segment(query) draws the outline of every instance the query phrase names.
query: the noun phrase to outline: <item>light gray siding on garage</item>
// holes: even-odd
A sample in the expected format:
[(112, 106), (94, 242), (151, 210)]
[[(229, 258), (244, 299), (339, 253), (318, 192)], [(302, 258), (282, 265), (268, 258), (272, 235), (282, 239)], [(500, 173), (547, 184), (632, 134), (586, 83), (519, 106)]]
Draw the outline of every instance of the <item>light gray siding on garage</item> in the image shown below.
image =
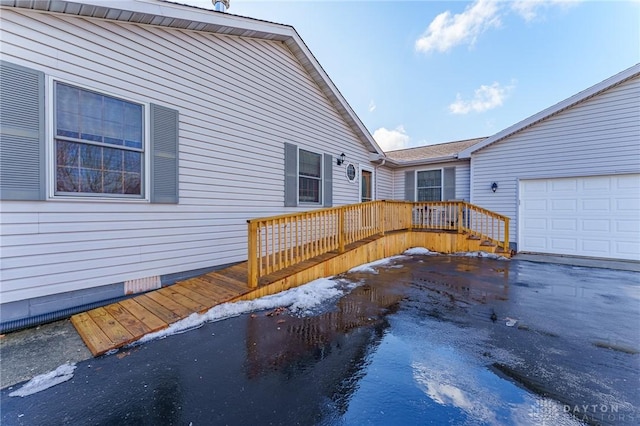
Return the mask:
[[(471, 161), (471, 201), (483, 207), (511, 217), (511, 241), (517, 241), (518, 229), (518, 181), (523, 179), (613, 175), (640, 172), (640, 78), (636, 76), (597, 95), (472, 154)], [(492, 181), (498, 183), (498, 189), (494, 194), (491, 190)]]

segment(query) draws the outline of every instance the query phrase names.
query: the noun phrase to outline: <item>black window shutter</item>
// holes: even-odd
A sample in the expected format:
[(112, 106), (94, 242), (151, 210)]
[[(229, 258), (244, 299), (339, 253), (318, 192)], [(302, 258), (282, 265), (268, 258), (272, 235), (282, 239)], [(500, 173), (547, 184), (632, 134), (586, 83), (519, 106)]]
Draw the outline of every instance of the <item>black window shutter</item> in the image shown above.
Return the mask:
[(178, 150), (179, 138), (178, 134), (179, 124), (179, 111), (162, 106), (150, 104), (150, 113), (151, 187), (150, 202), (155, 203), (177, 204), (179, 200), (179, 186), (178, 182), (179, 174), (179, 165)]
[(443, 201), (451, 200), (455, 200), (455, 167), (449, 167), (443, 169)]
[(296, 207), (298, 199), (298, 175), (297, 171), (298, 161), (298, 151), (296, 145), (289, 143), (284, 143), (284, 166), (285, 180), (284, 185), (285, 192), (284, 207)]
[(323, 207), (333, 207), (333, 170), (332, 155), (324, 153), (324, 168), (323, 172), (324, 184), (324, 190)]
[(42, 200), (46, 198), (45, 164), (44, 73), (0, 60), (0, 200)]
[(405, 201), (410, 201), (412, 202), (416, 200), (415, 195), (415, 185), (416, 171), (405, 171)]

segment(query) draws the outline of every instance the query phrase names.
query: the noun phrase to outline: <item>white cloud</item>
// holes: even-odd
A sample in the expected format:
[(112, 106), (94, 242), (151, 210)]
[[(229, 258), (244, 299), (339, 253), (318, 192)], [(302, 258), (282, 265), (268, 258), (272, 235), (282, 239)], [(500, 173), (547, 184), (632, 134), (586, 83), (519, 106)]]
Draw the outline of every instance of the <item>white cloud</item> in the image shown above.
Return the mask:
[(373, 137), (383, 151), (387, 151), (407, 148), (409, 144), (410, 138), (406, 133), (404, 127), (401, 125), (392, 130), (389, 130), (383, 127), (378, 129), (373, 133)]
[(473, 45), (480, 34), (492, 27), (496, 27), (500, 26), (499, 6), (497, 1), (493, 0), (477, 0), (465, 9), (463, 13), (452, 15), (449, 10), (440, 14), (429, 24), (427, 31), (415, 42), (415, 49), (426, 53), (434, 50), (444, 52), (460, 44), (466, 44)]
[(514, 0), (511, 4), (511, 9), (516, 13), (529, 22), (538, 18), (542, 10), (557, 7), (568, 8), (577, 5), (581, 0)]
[(371, 100), (368, 107), (368, 111), (371, 112), (375, 111), (376, 107), (375, 101)]
[(442, 13), (434, 18), (423, 35), (415, 41), (415, 50), (427, 53), (433, 51), (446, 52), (458, 45), (465, 44), (472, 46), (481, 34), (491, 28), (499, 27), (501, 23), (501, 18), (511, 12), (518, 14), (527, 21), (532, 21), (539, 17), (544, 10), (555, 8), (567, 9), (585, 0), (514, 0), (510, 2), (495, 0), (475, 0), (471, 5), (467, 6), (463, 12), (455, 15), (448, 11)]
[(508, 95), (515, 87), (513, 83), (507, 86), (501, 86), (497, 81), (490, 85), (482, 85), (474, 91), (474, 95), (472, 99), (466, 100), (462, 99), (462, 96), (458, 93), (456, 97), (456, 101), (449, 105), (450, 112), (454, 114), (466, 114), (470, 112), (483, 112), (501, 106)]

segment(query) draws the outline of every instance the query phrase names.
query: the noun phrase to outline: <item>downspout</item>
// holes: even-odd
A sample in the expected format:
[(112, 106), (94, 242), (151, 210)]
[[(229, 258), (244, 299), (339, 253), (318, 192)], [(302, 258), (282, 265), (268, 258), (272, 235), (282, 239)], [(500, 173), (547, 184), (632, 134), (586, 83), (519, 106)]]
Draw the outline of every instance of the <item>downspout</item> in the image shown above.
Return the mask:
[(386, 163), (386, 158), (384, 157), (380, 159), (381, 163), (376, 166), (374, 166), (374, 184), (375, 182), (374, 190), (375, 194), (373, 199), (376, 200), (378, 199), (378, 168), (382, 166)]

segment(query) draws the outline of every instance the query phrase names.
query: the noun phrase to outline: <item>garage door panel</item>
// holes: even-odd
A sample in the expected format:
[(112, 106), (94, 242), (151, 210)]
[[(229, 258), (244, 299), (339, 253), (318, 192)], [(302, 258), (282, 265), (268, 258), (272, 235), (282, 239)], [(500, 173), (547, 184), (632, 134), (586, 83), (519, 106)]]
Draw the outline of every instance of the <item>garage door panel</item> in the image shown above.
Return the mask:
[(581, 180), (583, 190), (588, 191), (596, 191), (600, 192), (605, 191), (610, 191), (611, 189), (612, 179), (609, 177), (593, 177), (586, 180)]
[(611, 245), (610, 241), (602, 239), (598, 239), (596, 240), (582, 240), (581, 247), (582, 251), (590, 254), (585, 254), (585, 255), (597, 257), (606, 257), (611, 251)]
[(623, 198), (621, 199), (617, 199), (615, 202), (616, 209), (620, 211), (624, 211), (633, 212), (640, 215), (640, 199)]
[(542, 237), (524, 237), (522, 244), (527, 246), (529, 251), (541, 252), (545, 252), (547, 249), (546, 238)]
[(610, 232), (611, 228), (611, 221), (608, 219), (582, 219), (582, 225), (581, 230), (589, 232)]
[(575, 212), (577, 209), (577, 200), (573, 199), (555, 199), (551, 201), (551, 210), (561, 212)]
[(634, 255), (636, 260), (640, 260), (637, 254), (640, 252), (640, 243), (636, 242), (632, 242), (628, 241), (629, 242), (617, 242), (615, 246), (616, 252), (621, 258), (634, 259)]
[(519, 237), (519, 247), (521, 251), (640, 260), (640, 174), (627, 175), (552, 179), (524, 180), (520, 182)]
[(550, 242), (551, 242), (550, 247), (552, 250), (571, 251), (576, 251), (578, 244), (577, 240), (574, 238), (559, 238), (555, 237), (557, 238), (552, 238)]
[(555, 231), (577, 231), (577, 219), (551, 219), (551, 229)]
[(640, 220), (622, 220), (624, 219), (615, 221), (616, 228), (615, 226), (615, 231), (621, 233), (625, 233), (634, 234), (640, 237)]
[(547, 189), (547, 185), (546, 181), (537, 180), (535, 181), (529, 181), (523, 182), (523, 189), (527, 191), (528, 193), (533, 194), (538, 193), (545, 194), (548, 192)]
[(609, 200), (604, 200), (601, 198), (599, 199), (583, 199), (581, 203), (582, 208), (581, 210), (589, 212), (594, 212), (598, 211), (603, 212), (609, 212), (611, 209)]
[(563, 192), (576, 193), (578, 185), (577, 180), (573, 179), (564, 179), (562, 180), (550, 181), (551, 187), (551, 192)]
[(524, 204), (527, 209), (532, 212), (537, 211), (546, 212), (547, 210), (547, 201), (545, 200), (527, 200)]
[(527, 229), (543, 231), (547, 229), (547, 220), (544, 218), (535, 218), (537, 219), (531, 218), (533, 219), (526, 219), (524, 222), (525, 226)]
[(625, 190), (626, 189), (635, 189), (636, 195), (640, 190), (640, 179), (635, 175), (627, 175), (623, 176), (620, 176), (615, 179), (615, 185), (617, 189)]

